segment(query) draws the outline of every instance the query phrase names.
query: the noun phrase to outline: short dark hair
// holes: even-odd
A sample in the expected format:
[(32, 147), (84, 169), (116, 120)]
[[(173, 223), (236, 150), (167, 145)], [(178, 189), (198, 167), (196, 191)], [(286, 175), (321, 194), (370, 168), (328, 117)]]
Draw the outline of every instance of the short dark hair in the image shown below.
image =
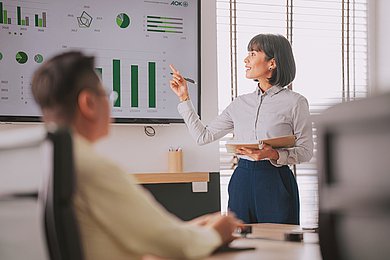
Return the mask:
[(281, 35), (267, 34), (259, 34), (252, 38), (247, 47), (248, 51), (261, 51), (265, 53), (267, 61), (274, 58), (276, 62), (276, 69), (274, 69), (270, 78), (268, 78), (270, 84), (279, 86), (284, 87), (291, 83), (294, 80), (296, 72), (296, 67), (294, 58), (291, 46), (289, 42), (285, 37)]
[(88, 88), (97, 93), (100, 80), (95, 72), (94, 65), (94, 57), (86, 56), (80, 52), (71, 51), (55, 56), (43, 64), (34, 74), (32, 81), (32, 92), (35, 100), (42, 110), (45, 116), (45, 110), (55, 114), (56, 118), (68, 122), (73, 121), (77, 107), (77, 101), (79, 93), (84, 89)]

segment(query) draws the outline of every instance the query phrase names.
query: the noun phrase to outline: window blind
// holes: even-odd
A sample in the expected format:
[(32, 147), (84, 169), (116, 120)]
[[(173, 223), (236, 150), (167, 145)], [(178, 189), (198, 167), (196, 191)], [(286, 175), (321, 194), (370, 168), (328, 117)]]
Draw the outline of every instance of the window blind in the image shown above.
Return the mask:
[[(368, 91), (367, 30), (367, 0), (261, 0), (217, 0), (217, 31), (219, 108), (220, 112), (238, 95), (254, 91), (257, 86), (254, 82), (245, 78), (244, 59), (247, 54), (247, 45), (251, 38), (260, 33), (282, 34), (289, 40), (292, 45), (297, 67), (297, 74), (291, 88), (295, 91), (305, 96), (309, 101), (310, 111), (313, 116), (320, 114), (323, 110), (335, 104), (361, 98), (367, 96)], [(295, 167), (298, 184), (300, 189), (301, 211), (301, 226), (317, 226), (318, 218), (318, 201), (316, 159), (316, 128), (313, 124), (313, 136), (315, 144), (314, 157), (309, 163), (300, 164)], [(233, 137), (227, 135), (220, 143), (222, 185), (226, 185), (235, 165), (236, 160), (226, 153), (224, 146), (226, 140)], [(223, 191), (222, 198), (227, 197), (226, 187), (221, 187)], [(221, 204), (226, 208), (226, 201)]]

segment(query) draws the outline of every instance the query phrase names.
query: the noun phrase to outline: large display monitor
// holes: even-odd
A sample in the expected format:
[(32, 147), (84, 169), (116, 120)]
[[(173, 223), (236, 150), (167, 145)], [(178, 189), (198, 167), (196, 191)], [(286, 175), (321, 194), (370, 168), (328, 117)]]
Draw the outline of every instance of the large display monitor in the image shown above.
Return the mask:
[(118, 93), (118, 98), (112, 109), (112, 116), (116, 122), (127, 123), (160, 123), (183, 122), (177, 111), (178, 98), (169, 88), (170, 73), (169, 64), (174, 64), (184, 76), (195, 80), (197, 84), (189, 84), (190, 96), (199, 114), (200, 110), (200, 0), (173, 1), (169, 0), (116, 0), (112, 1), (98, 0), (58, 0), (20, 1), (0, 0), (0, 121), (39, 121), (41, 114), (32, 97), (30, 83), (33, 73), (44, 61), (57, 54), (71, 50), (79, 50), (96, 57), (96, 72), (100, 76), (105, 87)]

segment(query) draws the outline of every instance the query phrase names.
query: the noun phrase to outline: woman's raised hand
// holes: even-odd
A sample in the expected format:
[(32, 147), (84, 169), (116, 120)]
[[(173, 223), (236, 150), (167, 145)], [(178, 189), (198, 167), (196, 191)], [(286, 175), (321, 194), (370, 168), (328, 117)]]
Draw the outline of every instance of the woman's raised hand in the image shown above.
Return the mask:
[(184, 101), (189, 99), (189, 96), (188, 89), (186, 81), (183, 77), (178, 70), (175, 69), (173, 65), (169, 65), (170, 68), (172, 72), (172, 80), (170, 80), (170, 87), (175, 94), (179, 97), (180, 101)]

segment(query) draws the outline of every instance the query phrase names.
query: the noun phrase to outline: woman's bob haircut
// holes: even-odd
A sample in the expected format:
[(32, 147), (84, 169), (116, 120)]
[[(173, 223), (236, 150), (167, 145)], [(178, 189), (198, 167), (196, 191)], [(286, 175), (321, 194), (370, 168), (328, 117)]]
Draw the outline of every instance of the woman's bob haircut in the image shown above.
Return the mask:
[(285, 37), (281, 35), (267, 34), (259, 34), (252, 38), (248, 45), (248, 51), (260, 51), (264, 52), (267, 61), (275, 59), (276, 64), (276, 68), (273, 70), (272, 75), (268, 80), (270, 84), (274, 86), (285, 87), (289, 85), (295, 78), (296, 70), (295, 62), (291, 46), (289, 42)]

